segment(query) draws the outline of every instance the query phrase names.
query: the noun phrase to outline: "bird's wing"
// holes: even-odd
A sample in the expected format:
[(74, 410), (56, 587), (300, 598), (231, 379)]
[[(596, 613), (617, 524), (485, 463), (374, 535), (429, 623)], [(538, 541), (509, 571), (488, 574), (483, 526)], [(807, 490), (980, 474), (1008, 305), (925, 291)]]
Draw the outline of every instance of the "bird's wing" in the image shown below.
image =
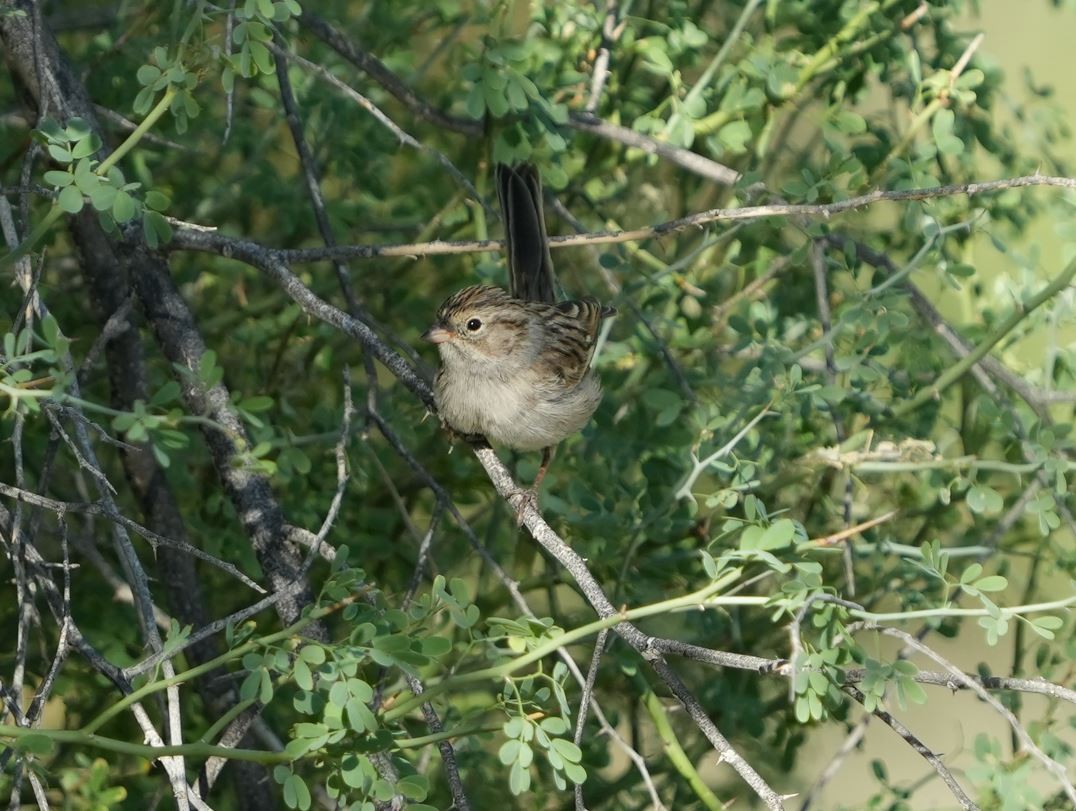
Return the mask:
[(581, 381), (589, 369), (596, 345), (596, 340), (603, 318), (616, 312), (592, 299), (563, 301), (550, 308), (546, 324), (547, 336), (545, 357), (549, 358), (551, 368), (567, 385), (574, 386)]

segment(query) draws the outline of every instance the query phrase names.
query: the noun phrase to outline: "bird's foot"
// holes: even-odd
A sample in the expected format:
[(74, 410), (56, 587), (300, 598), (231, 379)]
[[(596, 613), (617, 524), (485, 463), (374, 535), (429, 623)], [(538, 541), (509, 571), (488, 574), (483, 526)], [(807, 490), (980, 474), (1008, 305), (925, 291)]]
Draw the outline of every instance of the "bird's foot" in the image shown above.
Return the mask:
[(475, 433), (465, 433), (458, 431), (451, 426), (442, 417), (441, 425), (448, 435), (451, 444), (455, 444), (461, 442), (474, 446), (488, 446), (488, 442), (483, 434)]
[(507, 501), (516, 513), (517, 526), (522, 526), (524, 522), (524, 515), (528, 508), (533, 508), (536, 512), (538, 508), (538, 493), (536, 489), (532, 488), (528, 489), (519, 489), (509, 495)]

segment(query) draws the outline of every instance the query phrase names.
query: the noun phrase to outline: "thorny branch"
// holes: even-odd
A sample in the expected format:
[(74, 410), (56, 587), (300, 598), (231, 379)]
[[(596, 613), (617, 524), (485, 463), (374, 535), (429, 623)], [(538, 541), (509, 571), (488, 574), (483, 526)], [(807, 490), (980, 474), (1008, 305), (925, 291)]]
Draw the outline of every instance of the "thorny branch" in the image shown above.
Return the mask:
[[(963, 195), (971, 197), (1010, 189), (1044, 186), (1071, 189), (1076, 188), (1076, 178), (1031, 175), (990, 181), (900, 190), (879, 190), (840, 201), (822, 204), (775, 204), (711, 209), (650, 226), (618, 231), (602, 231), (549, 238), (551, 249), (634, 242), (662, 237), (717, 222), (735, 222), (780, 217), (828, 218), (884, 202), (926, 200)], [(378, 245), (356, 245), (327, 248), (279, 249), (257, 245), (260, 250), (272, 254), (276, 260), (290, 265), (338, 259), (364, 259), (450, 255), (503, 250), (504, 242), (497, 240), (472, 240)], [(220, 235), (213, 228), (170, 218), (177, 231), (170, 248), (211, 251), (227, 256), (231, 246), (250, 243)]]

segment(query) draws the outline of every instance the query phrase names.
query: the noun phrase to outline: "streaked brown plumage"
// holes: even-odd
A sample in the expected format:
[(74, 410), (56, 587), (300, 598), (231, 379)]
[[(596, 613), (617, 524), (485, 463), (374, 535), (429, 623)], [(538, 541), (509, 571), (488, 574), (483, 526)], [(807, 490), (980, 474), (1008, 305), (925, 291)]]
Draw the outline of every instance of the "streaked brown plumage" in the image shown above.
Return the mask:
[(423, 337), (437, 345), (443, 363), (435, 381), (435, 399), (442, 419), (459, 434), (485, 436), (491, 443), (521, 450), (544, 450), (543, 461), (535, 487), (543, 477), (553, 446), (585, 425), (601, 400), (601, 385), (590, 367), (602, 319), (616, 312), (590, 298), (556, 303), (554, 274), (549, 254), (542, 209), (540, 183), (534, 168), (497, 166), (498, 192), (505, 220), (511, 294), (497, 287), (471, 286), (452, 295), (439, 308), (436, 323)]

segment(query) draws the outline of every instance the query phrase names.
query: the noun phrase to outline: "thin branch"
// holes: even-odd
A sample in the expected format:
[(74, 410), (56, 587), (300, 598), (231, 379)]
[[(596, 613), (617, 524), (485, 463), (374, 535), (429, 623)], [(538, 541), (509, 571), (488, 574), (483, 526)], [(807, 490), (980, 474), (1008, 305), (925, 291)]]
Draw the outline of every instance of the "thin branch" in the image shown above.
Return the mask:
[(1036, 309), (1068, 286), (1076, 275), (1076, 260), (1072, 260), (1054, 279), (1026, 301), (1019, 302), (1013, 313), (999, 322), (975, 348), (944, 372), (929, 386), (924, 387), (911, 399), (905, 401), (891, 411), (894, 417), (902, 417), (912, 412), (932, 399), (936, 399), (941, 392), (959, 379), (1025, 318)]
[(700, 177), (725, 186), (733, 186), (741, 179), (741, 173), (718, 162), (697, 153), (639, 133), (625, 127), (614, 124), (584, 112), (574, 112), (569, 115), (567, 126), (582, 132), (638, 149), (647, 154), (654, 155), (670, 162)]
[(674, 498), (679, 500), (684, 498), (694, 501), (694, 497), (691, 490), (697, 480), (713, 463), (723, 458), (733, 451), (742, 439), (765, 417), (774, 415), (768, 410), (773, 404), (773, 400), (761, 408), (758, 413), (741, 428), (728, 442), (701, 460), (692, 453), (692, 463), (693, 469), (686, 476), (683, 482), (677, 489)]
[[(663, 360), (679, 386), (686, 399), (690, 401), (695, 399), (695, 394), (683, 370), (665, 341), (654, 326), (650, 318), (634, 300), (626, 297), (623, 299), (635, 322), (642, 324), (656, 344)], [(600, 271), (607, 286), (619, 304), (622, 287), (610, 271), (601, 265), (598, 249), (593, 248), (589, 250), (593, 257), (595, 266)], [(554, 210), (579, 233), (586, 232), (582, 222), (557, 198), (553, 196), (552, 201)], [(610, 328), (612, 322), (607, 320), (603, 329)]]
[[(365, 72), (413, 113), (441, 128), (471, 137), (481, 137), (485, 135), (483, 122), (451, 115), (439, 109), (420, 96), (378, 59), (360, 46), (353, 38), (349, 38), (318, 15), (307, 12), (299, 18), (299, 22), (350, 62)], [(695, 174), (723, 185), (733, 185), (740, 179), (740, 173), (701, 155), (605, 121), (587, 112), (576, 112), (569, 115), (567, 126), (580, 131), (642, 150), (646, 153), (657, 155)]]
[[(783, 809), (783, 800), (745, 759), (737, 752), (719, 731), (710, 716), (675, 672), (661, 657), (648, 649), (650, 638), (630, 623), (622, 622), (614, 627), (614, 631), (645, 658), (665, 685), (681, 703), (686, 712), (717, 752), (720, 758), (731, 765), (769, 809)], [(533, 538), (569, 572), (597, 614), (604, 619), (614, 617), (619, 614), (591, 573), (586, 563), (547, 523), (533, 503), (525, 502), (521, 511), (522, 524), (526, 526)], [(478, 447), (475, 453), (501, 497), (509, 501), (520, 489), (507, 469), (490, 447)]]
[(57, 513), (81, 514), (104, 517), (144, 538), (153, 544), (165, 546), (179, 550), (204, 561), (229, 574), (253, 590), (265, 594), (265, 589), (244, 574), (234, 565), (222, 560), (187, 542), (171, 539), (158, 534), (118, 512), (115, 507), (103, 501), (89, 502), (66, 502), (53, 499), (0, 482), (0, 495), (14, 499), (19, 502)]
[[(286, 253), (265, 247), (255, 242), (235, 239), (204, 230), (184, 228), (176, 232), (176, 247), (222, 254), (257, 268), (274, 280), (307, 314), (326, 322), (356, 339), (383, 364), (432, 411), (434, 407), (432, 391), (428, 383), (417, 374), (404, 358), (388, 346), (370, 327), (320, 298), (294, 275), (289, 268)], [(331, 251), (335, 249), (316, 249)]]
[(377, 58), (363, 49), (353, 38), (349, 38), (316, 14), (304, 8), (304, 13), (298, 19), (300, 24), (332, 48), (341, 56), (365, 72), (414, 113), (442, 128), (470, 137), (479, 137), (483, 135), (483, 126), (480, 122), (447, 114), (437, 108), (410, 88)]
[[(162, 641), (155, 622), (152, 598), (146, 575), (129, 536), (120, 522), (112, 521), (111, 532), (113, 543), (131, 589), (141, 634), (150, 648), (155, 651), (162, 650)], [(186, 811), (190, 792), (186, 782), (184, 760), (180, 756), (161, 759), (180, 811)], [(45, 302), (37, 293), (36, 286), (24, 262), (15, 262), (16, 280), (26, 295), (30, 297), (33, 315), (40, 319), (46, 318), (49, 312)], [(170, 688), (166, 693), (165, 710), (169, 742), (177, 745), (182, 742), (182, 730), (179, 691)], [(74, 420), (73, 425), (78, 456), (92, 469), (101, 469), (83, 420)], [(28, 33), (34, 52), (47, 53), (50, 60), (58, 58), (56, 44), (47, 30), (39, 26), (36, 19)], [(73, 397), (78, 398), (80, 391), (75, 364), (70, 352), (65, 350), (59, 357), (59, 364), (69, 378), (68, 389)], [(107, 481), (93, 478), (101, 505), (111, 513), (119, 513), (112, 495), (115, 491)], [(147, 737), (158, 737), (153, 721), (137, 706), (136, 719)], [(168, 675), (174, 674), (172, 663), (166, 662), (164, 666)]]
[[(319, 233), (327, 246), (335, 246), (336, 242), (321, 189), (320, 173), (304, 135), (298, 107), (287, 70), (286, 57), (283, 51), (278, 50), (274, 60), (281, 101), (296, 150)], [(365, 320), (352, 286), (347, 266), (338, 260), (334, 265), (341, 288), (350, 313)]]
[[(512, 578), (480, 540), (474, 530), (459, 511), (449, 493), (429, 472), (407, 448), (402, 441), (376, 410), (376, 402), (371, 400), (370, 418), (395, 451), (434, 494), (438, 503), (451, 515), (470, 545), (506, 590), (514, 603), (523, 615), (535, 619), (536, 615), (519, 589), (518, 582)], [(599, 703), (592, 698), (590, 707), (602, 730), (623, 752), (632, 762), (644, 783), (653, 784), (645, 760), (617, 731), (609, 722)], [(568, 651), (562, 647), (557, 649), (557, 654), (568, 668), (576, 682), (581, 686), (585, 684), (585, 679), (578, 666)]]
[[(822, 240), (813, 240), (810, 245), (809, 254), (814, 282), (819, 320), (823, 334), (827, 384), (837, 385), (837, 369), (835, 361), (832, 314), (830, 306), (826, 269), (826, 258)], [(844, 536), (847, 541), (842, 548), (842, 558), (844, 565), (846, 586), (849, 596), (856, 596), (856, 586), (852, 534)], [(852, 523), (853, 482), (850, 473), (844, 472), (843, 477), (842, 519), (846, 528)], [(829, 403), (827, 407), (834, 426), (834, 433), (839, 446), (846, 438), (844, 423), (836, 404)]]
[(268, 595), (250, 606), (236, 611), (222, 618), (213, 621), (195, 631), (183, 640), (178, 640), (170, 646), (169, 650), (153, 654), (122, 670), (122, 675), (128, 679), (133, 679), (152, 670), (166, 660), (176, 656), (188, 648), (207, 638), (224, 631), (229, 625), (238, 626), (247, 619), (275, 605), (281, 600), (302, 590), (303, 584), (300, 580), (278, 592)]
[(841, 745), (819, 775), (810, 789), (805, 795), (800, 806), (800, 811), (809, 811), (813, 802), (818, 799), (825, 787), (835, 776), (847, 758), (857, 749), (864, 738), (870, 721), (873, 716), (869, 712), (864, 714), (845, 738)]
[[(961, 679), (955, 679), (951, 673), (920, 670), (912, 678), (919, 683), (954, 690), (971, 689), (967, 682), (973, 682), (984, 689), (994, 691), (1011, 691), (1042, 695), (1076, 705), (1076, 690), (1043, 680), (993, 676), (984, 677), (965, 673)], [(717, 667), (726, 667), (789, 678), (792, 674), (789, 659), (770, 659), (710, 649), (676, 640), (652, 638), (649, 645), (652, 650), (680, 656)], [(841, 684), (859, 684), (867, 676), (864, 668), (852, 668), (843, 671)]]
[[(973, 196), (1011, 189), (1043, 186), (1076, 189), (1076, 178), (1033, 175), (991, 181), (902, 190), (879, 190), (837, 202), (821, 204), (779, 204), (711, 209), (650, 226), (627, 230), (591, 232), (582, 234), (549, 237), (550, 249), (621, 243), (657, 238), (718, 222), (744, 221), (780, 217), (810, 217), (827, 219), (843, 213), (868, 207), (878, 203), (933, 199), (962, 195)], [(336, 259), (363, 259), (449, 255), (504, 250), (504, 242), (499, 240), (441, 241), (378, 245), (355, 245), (330, 248), (274, 249), (245, 240), (224, 236), (205, 226), (168, 218), (175, 229), (173, 240), (166, 248), (207, 251), (231, 257), (234, 251), (245, 253), (255, 250), (273, 254), (277, 261), (288, 264), (298, 264)]]
[[(978, 807), (965, 793), (948, 768), (944, 765), (939, 757), (895, 717), (885, 710), (879, 708), (872, 711), (872, 715), (878, 718), (895, 732), (932, 766), (965, 811), (978, 811)], [(866, 698), (862, 692), (851, 686), (841, 688), (859, 703), (863, 704)]]
[[(858, 626), (865, 629), (873, 630), (899, 639), (906, 645), (933, 660), (946, 670), (960, 684), (973, 692), (1007, 721), (1026, 750), (1046, 768), (1058, 781), (1072, 805), (1076, 808), (1076, 788), (1068, 778), (1065, 767), (1041, 750), (1012, 712), (993, 696), (975, 679), (970, 677), (935, 651), (901, 629), (875, 626), (866, 623)], [(1076, 691), (1069, 690), (1070, 693), (1076, 695)], [(852, 633), (853, 625), (848, 630)]]
[[(249, 449), (253, 447), (242, 419), (233, 403), (231, 393), (222, 380), (210, 385), (197, 373), (209, 349), (198, 327), (195, 316), (178, 288), (166, 262), (137, 243), (132, 246), (124, 244), (142, 309), (164, 355), (172, 365), (186, 407), (190, 413), (204, 415), (209, 421), (202, 424), (202, 435), (226, 494), (233, 507), (274, 593), (292, 583), (302, 563), (299, 551), (289, 542), (285, 516), (268, 477), (248, 463)], [(308, 589), (279, 602), (276, 607), (284, 621), (290, 624), (313, 599)], [(307, 634), (322, 636), (325, 629), (317, 624), (307, 627)]]
[[(577, 746), (581, 745), (589, 707), (593, 706), (597, 715), (599, 710), (597, 702), (593, 699), (593, 692), (603, 652), (610, 633), (609, 629), (602, 629), (596, 638), (590, 666), (582, 688), (573, 740)], [(657, 811), (665, 811), (665, 806), (661, 801), (648, 769), (642, 757), (616, 734), (603, 717), (599, 717), (599, 721), (607, 735), (611, 733), (632, 759), (650, 796), (652, 810)], [(577, 784), (574, 791), (576, 811), (585, 811), (583, 792), (583, 785)]]
[[(401, 128), (368, 99), (335, 76), (325, 68), (306, 59), (273, 43), (269, 43), (269, 47), (277, 57), (292, 61), (325, 81), (365, 109), (380, 123), (392, 132), (399, 142), (420, 152), (430, 154), (468, 194), (492, 216), (492, 212), (485, 201), (466, 177), (442, 152), (419, 141)], [(278, 77), (281, 70), (278, 66)]]
[[(601, 40), (592, 70), (589, 96), (585, 108), (585, 113), (594, 114), (598, 108), (609, 74), (609, 66), (612, 46), (618, 41), (626, 26), (626, 22), (619, 20), (620, 15), (619, 0), (605, 0), (605, 12), (601, 32)], [(579, 803), (577, 790), (577, 807)]]
[[(457, 811), (468, 811), (471, 807), (464, 788), (455, 752), (449, 740), (443, 739), (436, 742), (440, 753), (451, 793), (453, 798), (454, 806)], [(431, 734), (436, 735), (440, 734), (445, 730), (434, 708), (430, 702), (423, 702), (421, 709), (426, 724)], [(407, 673), (406, 678), (409, 687), (414, 695), (421, 695), (423, 691), (422, 682), (416, 677)]]

